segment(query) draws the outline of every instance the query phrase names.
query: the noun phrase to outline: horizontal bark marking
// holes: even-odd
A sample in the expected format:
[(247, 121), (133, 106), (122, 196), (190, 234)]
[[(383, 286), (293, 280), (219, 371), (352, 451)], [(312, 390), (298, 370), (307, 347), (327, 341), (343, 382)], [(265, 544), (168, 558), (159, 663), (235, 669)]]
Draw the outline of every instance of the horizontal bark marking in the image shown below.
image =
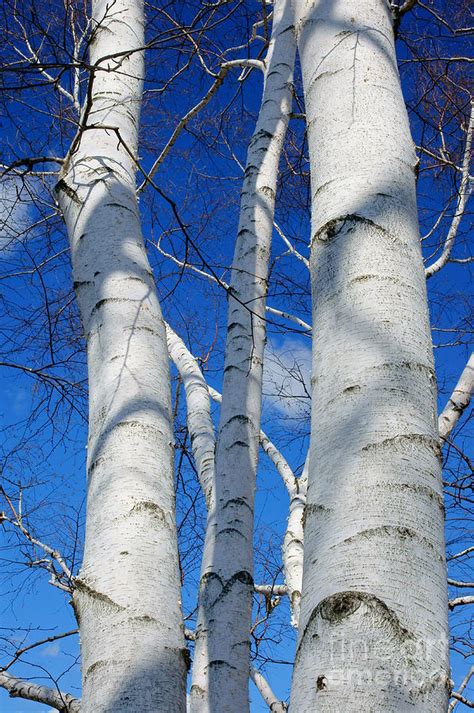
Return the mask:
[(136, 622), (149, 623), (157, 624), (158, 623), (157, 619), (147, 614), (143, 614), (145, 615), (142, 615), (130, 617), (129, 621), (131, 622), (136, 621)]
[[(135, 429), (139, 429), (145, 432), (149, 432), (152, 434), (157, 433), (161, 436), (164, 435), (160, 428), (152, 424), (135, 420), (123, 420), (113, 424), (105, 429), (101, 432), (98, 438), (102, 438), (107, 436), (116, 429), (122, 429), (126, 428)], [(97, 459), (98, 462), (101, 459)]]
[[(247, 416), (244, 414), (238, 414), (233, 416), (225, 422), (221, 428), (221, 431), (228, 426), (229, 426), (235, 421), (236, 421), (241, 424), (247, 423), (251, 423), (251, 419)], [(237, 368), (239, 367), (235, 367), (233, 368)]]
[(236, 668), (227, 662), (223, 660), (215, 659), (217, 660), (210, 661), (207, 667), (208, 669), (213, 668), (228, 668), (232, 670), (236, 670)]
[(91, 316), (98, 311), (104, 306), (111, 303), (132, 303), (137, 301), (129, 298), (108, 297), (110, 298), (104, 298), (98, 301), (94, 306), (91, 311), (90, 316)]
[(411, 444), (426, 446), (433, 450), (438, 459), (442, 457), (440, 444), (438, 440), (432, 436), (427, 434), (411, 433), (409, 434), (399, 434), (395, 436), (387, 438), (381, 441), (368, 444), (361, 449), (361, 452), (365, 452), (382, 449), (390, 448), (393, 446)]
[(216, 532), (216, 538), (224, 534), (235, 533), (240, 537), (245, 540), (247, 539), (245, 535), (237, 529), (232, 527), (227, 527)]
[(128, 514), (131, 514), (135, 512), (147, 511), (152, 514), (156, 517), (162, 522), (166, 522), (166, 514), (162, 508), (157, 504), (152, 501), (147, 500), (138, 502), (134, 505)]
[(358, 591), (342, 591), (329, 596), (324, 599), (314, 608), (309, 617), (296, 651), (295, 662), (299, 656), (301, 648), (310, 629), (318, 617), (336, 625), (351, 616), (364, 604), (374, 618), (374, 627), (379, 620), (378, 629), (383, 621), (387, 623), (396, 637), (403, 642), (415, 637), (403, 626), (395, 612), (387, 606), (387, 604), (375, 595)]
[(344, 394), (355, 393), (360, 391), (361, 389), (360, 385), (354, 385), (345, 388), (342, 393)]
[(208, 586), (213, 582), (217, 582), (221, 586), (221, 591), (217, 596), (211, 606), (212, 607), (222, 599), (230, 592), (231, 592), (235, 584), (238, 583), (245, 585), (253, 589), (254, 584), (252, 575), (247, 570), (242, 570), (233, 574), (226, 582), (215, 572), (207, 572), (201, 577), (200, 586), (201, 589)]
[[(387, 230), (370, 219), (356, 214), (347, 214), (330, 220), (319, 229), (312, 238), (311, 244), (314, 242), (318, 242), (321, 244), (325, 244), (336, 238), (341, 234), (347, 224), (364, 224), (375, 229), (384, 234), (388, 234)], [(349, 231), (354, 228), (349, 227)]]
[(118, 611), (125, 611), (125, 607), (119, 604), (113, 600), (107, 595), (103, 593), (96, 590), (88, 585), (84, 580), (79, 577), (76, 577), (73, 584), (75, 589), (80, 593), (84, 593), (89, 597), (94, 600), (99, 601)]
[(400, 491), (407, 490), (413, 493), (426, 496), (437, 503), (440, 508), (444, 511), (444, 496), (431, 487), (414, 483), (392, 483), (383, 482), (381, 483), (376, 483), (375, 486), (389, 490), (396, 490)]
[(92, 673), (97, 670), (106, 666), (110, 666), (114, 667), (120, 662), (113, 660), (98, 660), (91, 664), (85, 672), (85, 676), (88, 677)]
[(114, 202), (109, 202), (111, 203), (107, 203), (103, 204), (103, 207), (113, 207), (125, 210), (132, 213), (135, 216), (137, 216), (137, 212), (133, 209), (120, 203)]
[(306, 520), (308, 516), (315, 515), (332, 512), (332, 508), (330, 508), (325, 505), (317, 503), (308, 503), (305, 505), (304, 512), (302, 518), (302, 523), (304, 528)]
[(245, 442), (241, 440), (235, 440), (231, 445), (226, 448), (227, 451), (229, 451), (236, 446), (238, 446), (243, 447), (248, 449), (250, 446), (248, 442)]
[(434, 545), (426, 538), (419, 534), (414, 530), (410, 528), (394, 525), (382, 525), (375, 527), (365, 529), (351, 536), (346, 538), (339, 543), (332, 545), (330, 549), (334, 549), (342, 545), (357, 541), (360, 537), (369, 538), (379, 535), (384, 535), (392, 537), (394, 535), (398, 536), (401, 540), (415, 539), (423, 543), (436, 552)]
[(245, 499), (241, 497), (236, 497), (238, 498), (233, 498), (227, 501), (223, 507), (222, 510), (226, 509), (228, 506), (233, 505), (245, 506), (246, 507), (252, 512), (252, 510), (251, 506), (247, 503)]

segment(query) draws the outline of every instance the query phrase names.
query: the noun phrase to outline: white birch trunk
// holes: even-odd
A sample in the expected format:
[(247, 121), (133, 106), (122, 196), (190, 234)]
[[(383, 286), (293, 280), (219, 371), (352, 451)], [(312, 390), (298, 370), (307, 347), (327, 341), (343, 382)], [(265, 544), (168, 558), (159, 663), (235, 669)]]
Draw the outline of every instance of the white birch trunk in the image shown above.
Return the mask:
[(186, 396), (188, 429), (191, 440), (192, 451), (198, 474), (199, 481), (204, 494), (208, 511), (214, 508), (215, 477), (215, 436), (211, 413), (209, 389), (197, 362), (182, 340), (169, 325), (165, 323), (167, 342), (169, 354), (181, 377)]
[(182, 622), (175, 518), (169, 369), (165, 333), (153, 278), (143, 242), (135, 190), (135, 159), (143, 77), (143, 0), (96, 0), (92, 3), (94, 35), (90, 47), (90, 62), (94, 69), (82, 121), (87, 128), (73, 144), (56, 190), (69, 232), (75, 287), (87, 345), (90, 402), (89, 415), (87, 521), (84, 559), (79, 577), (75, 581), (74, 601), (80, 627), (83, 683), (82, 713), (153, 713), (185, 710), (186, 653)]
[(309, 452), (300, 478), (295, 481), (295, 487), (293, 491), (289, 490), (290, 498), (288, 522), (283, 541), (282, 552), (283, 567), (285, 580), (288, 590), (292, 615), (291, 620), (294, 627), (298, 629), (300, 613), (304, 557), (304, 530), (303, 526), (306, 503), (307, 483), (309, 464)]
[(241, 200), (240, 220), (232, 270), (222, 402), (216, 454), (216, 489), (215, 508), (209, 512), (201, 575), (198, 617), (190, 701), (192, 713), (248, 711), (249, 647), (253, 582), (253, 510), (260, 427), (263, 352), (265, 340), (265, 302), (267, 291), (267, 279), (279, 161), (291, 109), (295, 42), (290, 0), (278, 0), (274, 7), (272, 36), (267, 56), (263, 97), (256, 128), (249, 148)]
[(415, 157), (397, 69), (389, 5), (383, 0), (328, 2), (324, 0), (295, 0), (297, 33), (303, 74), (311, 167), (313, 232), (311, 258), (314, 333), (311, 456), (304, 531), (305, 545), (302, 604), (291, 700), (293, 713), (397, 713), (445, 711), (448, 701), (447, 594), (440, 454), (436, 415), (435, 384), (424, 275), (420, 250), (414, 175)]

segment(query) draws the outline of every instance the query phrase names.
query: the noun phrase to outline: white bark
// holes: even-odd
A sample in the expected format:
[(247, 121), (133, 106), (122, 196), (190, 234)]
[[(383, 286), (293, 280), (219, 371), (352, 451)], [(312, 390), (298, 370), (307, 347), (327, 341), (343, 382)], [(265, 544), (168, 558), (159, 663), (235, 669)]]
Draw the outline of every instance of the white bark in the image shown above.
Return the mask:
[(425, 270), (425, 275), (427, 279), (440, 270), (449, 260), (457, 233), (461, 220), (466, 208), (471, 192), (471, 180), (469, 172), (471, 157), (472, 137), (474, 129), (474, 101), (471, 101), (471, 108), (470, 117), (466, 133), (466, 140), (462, 167), (461, 180), (455, 212), (441, 254), (437, 260)]
[(443, 410), (439, 416), (438, 422), (439, 434), (442, 441), (447, 440), (458, 422), (460, 417), (469, 405), (474, 389), (474, 354), (472, 354), (457, 383), (455, 388)]
[(297, 482), (297, 488), (290, 496), (289, 517), (283, 541), (282, 556), (285, 581), (287, 585), (292, 615), (292, 625), (297, 629), (299, 625), (304, 557), (304, 516), (306, 504), (307, 482), (309, 466), (309, 453), (308, 453), (303, 471)]
[(87, 520), (84, 559), (79, 577), (75, 581), (74, 601), (80, 625), (84, 713), (185, 711), (186, 653), (182, 621), (174, 501), (170, 382), (165, 333), (153, 278), (143, 242), (135, 189), (137, 137), (143, 78), (143, 0), (95, 0), (92, 4), (94, 34), (90, 44), (91, 79), (81, 129), (68, 155), (56, 190), (69, 233), (75, 288), (87, 343), (90, 400), (89, 415)]
[(38, 702), (56, 709), (62, 713), (79, 713), (81, 709), (80, 701), (69, 694), (60, 691), (43, 685), (20, 679), (6, 672), (0, 672), (0, 687), (4, 688), (12, 698), (20, 698), (31, 701)]
[(214, 500), (215, 462), (214, 458), (215, 444), (215, 434), (211, 415), (209, 389), (197, 361), (187, 348), (182, 340), (172, 329), (169, 325), (165, 324), (169, 354), (181, 377), (186, 396), (188, 429), (190, 434), (193, 456), (195, 461), (199, 479), (206, 501), (208, 509), (214, 509)]
[[(209, 509), (214, 507), (213, 499), (215, 474), (214, 452), (215, 438), (210, 408), (210, 396), (220, 404), (222, 400), (221, 394), (208, 385), (195, 358), (189, 351), (182, 340), (166, 322), (165, 324), (169, 354), (181, 377), (185, 390), (187, 404), (188, 424), (194, 458), (200, 483)], [(307, 468), (308, 458), (302, 477), (297, 479), (285, 458), (270, 440), (264, 431), (260, 430), (259, 436), (260, 446), (274, 465), (287, 489), (290, 499), (290, 512), (283, 542), (282, 555), (285, 585), (259, 585), (254, 587), (256, 592), (278, 596), (289, 595), (292, 612), (292, 622), (295, 628), (298, 624), (303, 564), (303, 518), (306, 499)]]
[[(301, 478), (297, 479), (285, 458), (270, 440), (264, 431), (260, 430), (259, 438), (262, 449), (273, 463), (287, 489), (290, 498), (288, 522), (283, 541), (282, 550), (282, 558), (285, 581), (285, 592), (289, 597), (292, 614), (292, 625), (297, 627), (299, 618), (303, 565), (303, 521), (306, 498), (308, 457)], [(221, 403), (221, 395), (210, 386), (209, 393), (213, 399)]]
[(274, 7), (272, 36), (267, 55), (263, 97), (257, 125), (249, 148), (242, 195), (239, 227), (233, 263), (228, 315), (228, 327), (224, 371), (223, 394), (216, 454), (216, 488), (215, 509), (209, 512), (202, 567), (191, 695), (191, 713), (248, 711), (249, 643), (253, 581), (253, 508), (260, 425), (263, 352), (265, 339), (265, 305), (268, 269), (279, 161), (292, 104), (292, 79), (295, 51), (292, 14), (289, 0), (278, 0)]
[(416, 159), (399, 81), (389, 6), (384, 0), (329, 2), (322, 0), (295, 0), (297, 33), (303, 74), (311, 167), (313, 233), (311, 259), (314, 334), (311, 456), (304, 531), (305, 551), (301, 613), (291, 701), (293, 713), (334, 712), (432, 713), (447, 709), (449, 682), (447, 634), (447, 594), (440, 453), (436, 415), (435, 381), (417, 217), (414, 168)]
[(265, 702), (268, 706), (271, 713), (286, 713), (287, 707), (285, 703), (277, 698), (266, 679), (258, 670), (251, 666), (250, 673), (251, 678)]

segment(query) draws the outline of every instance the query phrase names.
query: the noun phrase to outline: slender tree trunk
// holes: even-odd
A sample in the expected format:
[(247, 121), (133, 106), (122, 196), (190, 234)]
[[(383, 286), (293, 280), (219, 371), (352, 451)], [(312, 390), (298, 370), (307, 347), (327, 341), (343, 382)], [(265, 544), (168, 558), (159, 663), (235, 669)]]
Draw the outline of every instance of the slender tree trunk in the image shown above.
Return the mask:
[(296, 23), (304, 84), (312, 183), (312, 241), (311, 262), (314, 332), (311, 457), (304, 532), (305, 546), (302, 603), (291, 703), (293, 713), (426, 712), (445, 711), (448, 703), (447, 594), (440, 454), (436, 417), (435, 382), (423, 266), (421, 259), (415, 190), (415, 156), (397, 70), (390, 10), (385, 0), (333, 2), (326, 0), (296, 0)]
[(215, 484), (215, 434), (211, 413), (209, 389), (197, 361), (187, 348), (182, 340), (169, 325), (165, 323), (167, 342), (170, 357), (178, 370), (185, 390), (187, 409), (187, 423), (199, 480), (209, 510), (214, 506)]
[(306, 458), (304, 469), (300, 478), (295, 481), (295, 488), (290, 493), (289, 515), (282, 548), (282, 558), (284, 575), (290, 601), (292, 625), (297, 629), (299, 625), (304, 557), (304, 532), (303, 525), (306, 502), (307, 480), (309, 461), (309, 453)]
[(87, 345), (90, 401), (89, 416), (87, 517), (84, 562), (75, 583), (74, 600), (80, 626), (83, 684), (82, 713), (184, 712), (185, 706), (186, 654), (182, 621), (175, 518), (169, 369), (165, 333), (153, 278), (144, 247), (135, 190), (135, 161), (143, 76), (143, 0), (93, 1), (93, 35), (90, 45), (91, 74), (88, 97), (82, 114), (82, 129), (70, 149), (57, 191), (69, 233), (75, 287)]
[(201, 575), (199, 607), (191, 692), (191, 709), (193, 713), (248, 711), (249, 647), (253, 582), (253, 510), (260, 427), (263, 352), (265, 341), (265, 300), (279, 162), (292, 104), (292, 80), (295, 52), (295, 41), (290, 0), (278, 0), (274, 7), (272, 36), (266, 60), (265, 85), (257, 125), (249, 148), (241, 201), (240, 221), (232, 269), (222, 401), (216, 456), (216, 489), (215, 506), (209, 512)]

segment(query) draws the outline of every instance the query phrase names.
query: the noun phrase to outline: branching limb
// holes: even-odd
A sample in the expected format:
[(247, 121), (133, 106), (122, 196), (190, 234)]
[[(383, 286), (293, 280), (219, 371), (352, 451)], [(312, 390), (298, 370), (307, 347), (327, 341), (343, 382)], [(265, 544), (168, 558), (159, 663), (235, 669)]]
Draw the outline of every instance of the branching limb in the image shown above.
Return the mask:
[(418, 0), (405, 0), (401, 6), (397, 6), (397, 13), (399, 17), (400, 17), (412, 9), (413, 9), (416, 4), (417, 4)]
[(462, 694), (469, 682), (474, 673), (474, 666), (472, 666), (468, 672), (462, 682), (457, 691), (453, 692), (451, 695), (454, 700), (450, 702), (447, 713), (451, 713), (455, 709), (459, 702), (464, 702)]
[(9, 663), (1, 669), (3, 673), (9, 668), (24, 654), (31, 650), (47, 643), (50, 643), (70, 636), (78, 633), (79, 632), (78, 628), (70, 631), (64, 632), (60, 634), (54, 635), (33, 643), (27, 646), (17, 649), (13, 657)]
[(474, 588), (474, 582), (464, 582), (448, 578), (448, 584), (455, 587), (464, 588)]
[(444, 267), (449, 260), (457, 232), (469, 198), (471, 191), (471, 183), (469, 173), (470, 160), (472, 141), (472, 135), (474, 127), (474, 102), (472, 102), (469, 122), (467, 130), (465, 148), (462, 169), (462, 174), (457, 203), (456, 208), (441, 255), (436, 261), (425, 270), (425, 275), (427, 279)]
[(474, 604), (474, 595), (469, 595), (467, 596), (466, 596), (455, 598), (449, 601), (449, 609), (452, 610), (456, 607), (459, 606), (471, 604)]
[(454, 554), (455, 555), (450, 555), (447, 557), (447, 561), (451, 561), (467, 555), (474, 551), (474, 546), (473, 546), (466, 548), (466, 549)]
[[(208, 272), (197, 267), (186, 261), (180, 260), (170, 253), (166, 252), (161, 246), (161, 239), (158, 242), (153, 244), (160, 253), (165, 257), (169, 259), (182, 269), (186, 269), (191, 271), (218, 285), (228, 292), (231, 286), (222, 279), (216, 277)], [(265, 308), (269, 314), (273, 314), (281, 318), (295, 323), (305, 331), (311, 334), (312, 327), (302, 319), (288, 312), (266, 305)]]
[[(50, 559), (37, 560), (37, 564), (45, 564), (47, 569), (51, 575), (50, 583), (54, 586), (64, 591), (71, 592), (74, 581), (74, 577), (65, 560), (58, 550), (51, 547), (45, 543), (32, 536), (29, 530), (24, 524), (21, 512), (16, 510), (11, 500), (0, 485), (0, 491), (5, 498), (12, 512), (13, 517), (9, 517), (4, 513), (0, 513), (0, 522), (7, 522), (19, 530), (32, 545), (39, 548), (48, 555)], [(58, 572), (54, 565), (54, 561), (57, 564), (63, 575)], [(67, 584), (62, 581), (64, 574), (66, 578)]]
[(21, 698), (41, 703), (56, 709), (62, 713), (80, 713), (80, 700), (68, 694), (55, 689), (18, 678), (6, 672), (0, 672), (0, 687), (4, 688), (12, 698)]
[(254, 591), (259, 594), (263, 594), (265, 596), (277, 596), (279, 597), (288, 595), (288, 589), (286, 585), (282, 584), (254, 584)]
[(269, 710), (273, 713), (284, 713), (287, 711), (287, 707), (284, 702), (279, 700), (272, 690), (268, 682), (260, 672), (253, 667), (250, 667), (250, 676), (266, 704), (269, 706)]
[(440, 415), (438, 421), (439, 434), (442, 441), (446, 441), (449, 437), (460, 418), (469, 405), (474, 389), (474, 354), (472, 354), (462, 373), (456, 386), (448, 401)]
[(280, 226), (274, 221), (273, 225), (276, 231), (285, 244), (288, 248), (289, 252), (293, 255), (304, 264), (309, 271), (309, 260), (304, 256), (298, 252), (291, 242), (283, 232)]
[(470, 708), (474, 708), (474, 702), (467, 699), (463, 696), (457, 692), (452, 692), (452, 696), (457, 702), (461, 702), (462, 703), (466, 706)]
[(191, 439), (193, 455), (195, 460), (199, 479), (206, 501), (208, 509), (213, 508), (213, 503), (215, 472), (214, 453), (215, 447), (215, 434), (211, 414), (209, 390), (201, 370), (195, 358), (189, 351), (182, 340), (172, 329), (169, 324), (165, 323), (167, 342), (169, 354), (181, 377), (186, 394), (188, 427)]
[[(182, 131), (193, 117), (207, 104), (217, 91), (222, 84), (230, 69), (237, 67), (253, 67), (264, 70), (266, 65), (260, 60), (246, 59), (240, 60), (233, 60), (223, 63), (220, 70), (208, 91), (200, 101), (181, 118), (168, 141), (148, 173), (148, 179), (154, 178), (153, 177), (174, 145)], [(143, 191), (149, 181), (145, 180), (138, 188), (138, 192)]]

